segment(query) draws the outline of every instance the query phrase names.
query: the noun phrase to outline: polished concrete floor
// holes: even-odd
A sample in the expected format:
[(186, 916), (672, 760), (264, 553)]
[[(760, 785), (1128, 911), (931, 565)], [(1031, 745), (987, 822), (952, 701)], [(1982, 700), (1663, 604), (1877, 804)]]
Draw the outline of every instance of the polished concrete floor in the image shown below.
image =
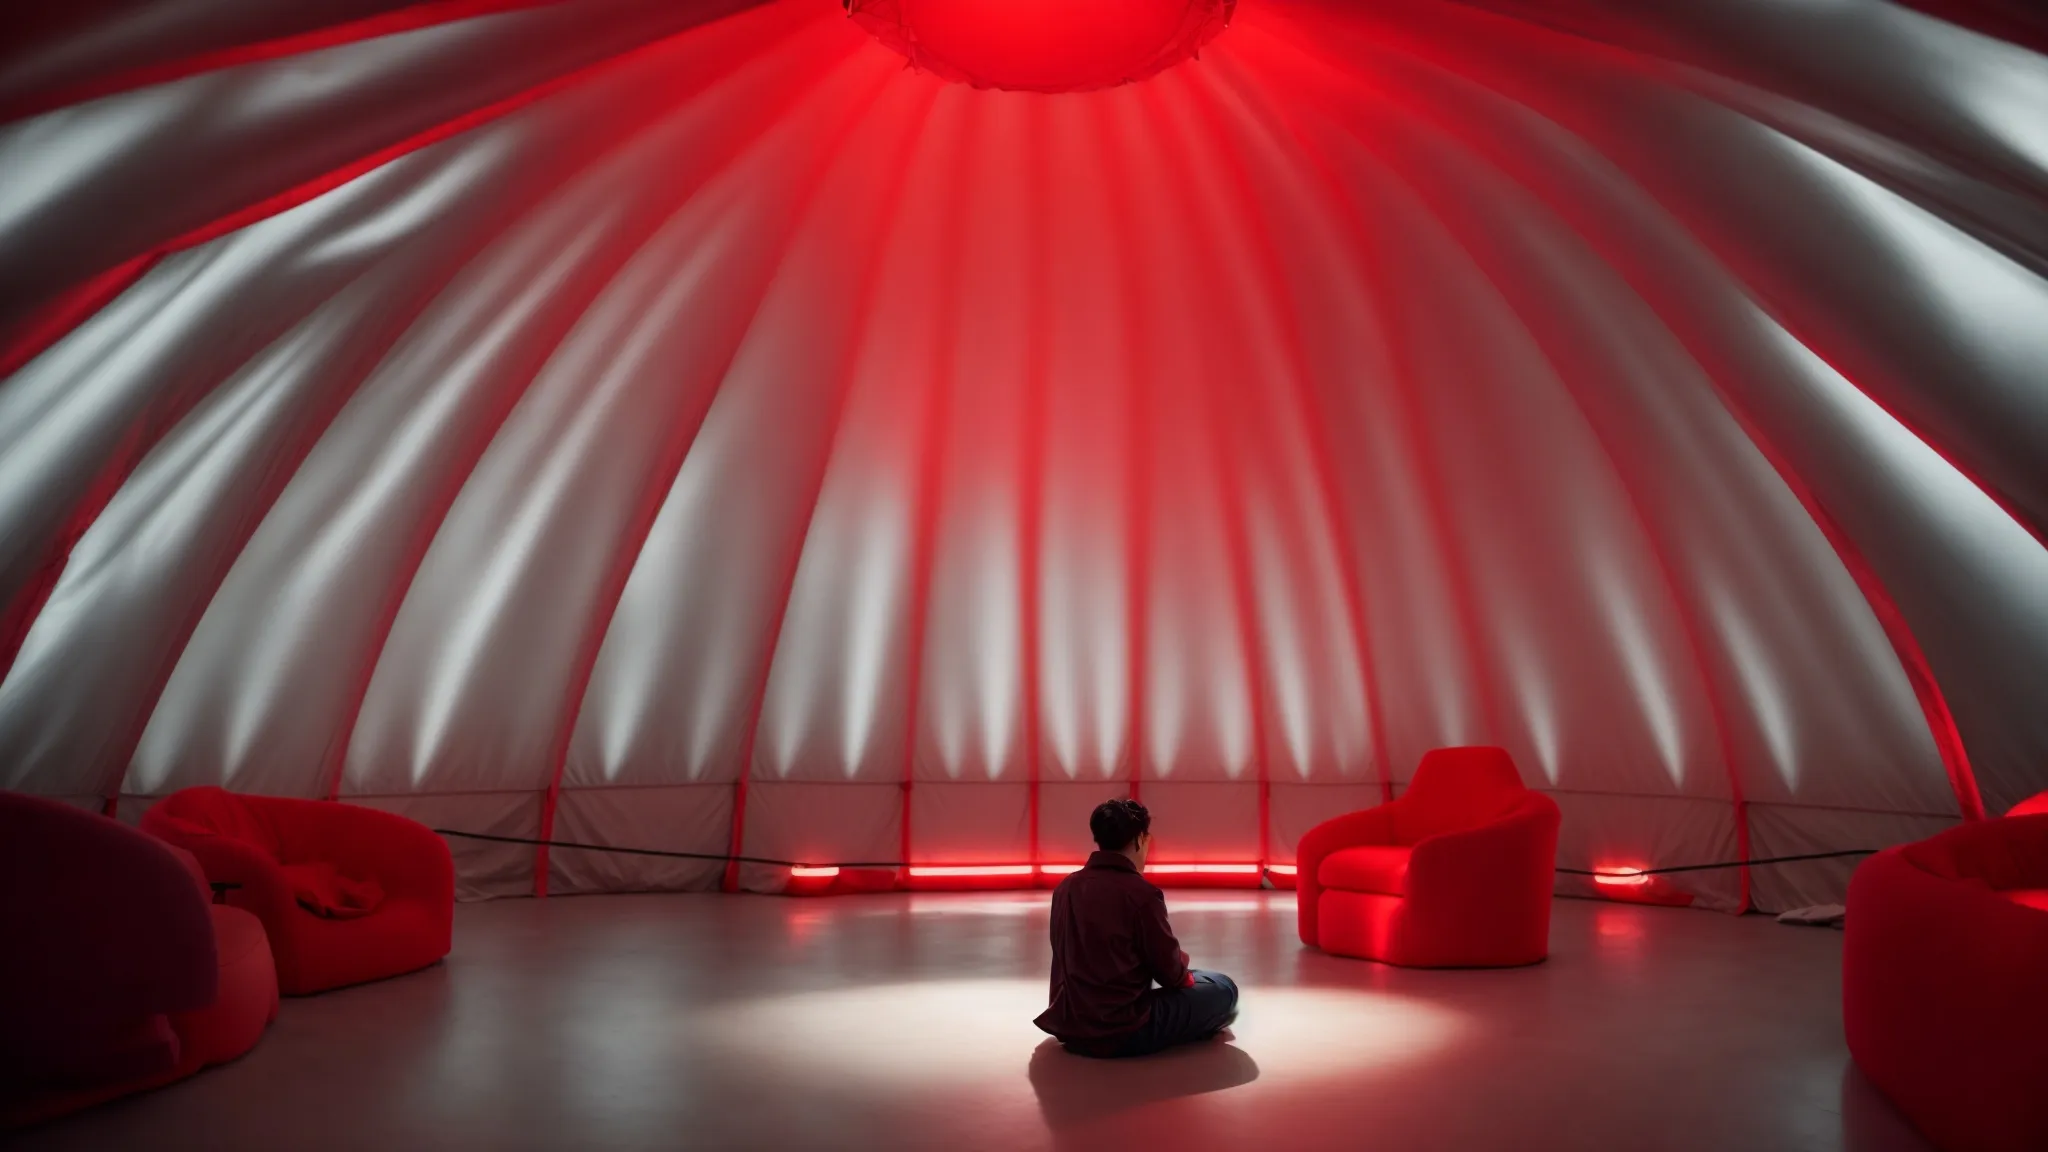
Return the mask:
[(581, 897), (468, 905), (458, 908), (455, 951), (444, 965), (404, 978), (285, 1003), (278, 1023), (250, 1056), (175, 1086), (15, 1136), (19, 1149), (657, 1149), (661, 1148), (1114, 1149), (1743, 1150), (1908, 1152), (1925, 1146), (1850, 1065), (1840, 1033), (1838, 932), (1705, 912), (1574, 901), (1556, 903), (1550, 961), (1530, 969), (1483, 972), (1404, 971), (1307, 952), (1294, 938), (1292, 893), (1169, 893), (1174, 924), (1197, 964), (1233, 973), (1245, 992), (1234, 1037), (1145, 1060), (1106, 1064), (1065, 1055), (1032, 1028), (1048, 959), (1043, 896), (897, 895), (814, 900), (718, 895)]

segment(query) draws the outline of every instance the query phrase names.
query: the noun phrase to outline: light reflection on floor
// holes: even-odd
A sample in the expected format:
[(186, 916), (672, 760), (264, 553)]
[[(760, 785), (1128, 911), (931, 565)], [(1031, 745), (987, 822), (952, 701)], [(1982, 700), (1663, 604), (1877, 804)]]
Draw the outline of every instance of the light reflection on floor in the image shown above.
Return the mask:
[(1292, 893), (1177, 890), (1167, 896), (1176, 930), (1197, 964), (1233, 974), (1244, 993), (1233, 1037), (1136, 1061), (1100, 1062), (1065, 1054), (1029, 1024), (1045, 997), (1047, 894), (983, 892), (806, 899), (701, 895), (579, 897), (460, 906), (450, 961), (420, 974), (286, 1003), (279, 1021), (249, 1057), (175, 1085), (29, 1133), (10, 1146), (31, 1152), (191, 1146), (230, 1152), (346, 1152), (357, 1149), (915, 1149), (1032, 1152), (1096, 1149), (1377, 1149), (1416, 1151), (1925, 1152), (1925, 1146), (1851, 1068), (1840, 1036), (1840, 934), (1700, 911), (1565, 900), (1553, 904), (1552, 958), (1540, 966), (1505, 971), (1417, 972), (1323, 955), (1298, 943)]
[[(768, 997), (719, 1007), (694, 1024), (704, 1038), (731, 1056), (776, 1061), (793, 1090), (810, 1080), (840, 1085), (854, 1080), (947, 1087), (1016, 1078), (1045, 1035), (1029, 1023), (1047, 1000), (1044, 980), (973, 980), (883, 984)], [(1254, 1059), (1261, 1073), (1292, 1077), (1357, 1077), (1379, 1067), (1429, 1056), (1457, 1035), (1460, 1021), (1455, 1011), (1407, 997), (1352, 989), (1270, 988), (1252, 990), (1241, 1003), (1241, 1017), (1227, 1042)], [(1149, 1063), (1082, 1061), (1104, 1077)]]

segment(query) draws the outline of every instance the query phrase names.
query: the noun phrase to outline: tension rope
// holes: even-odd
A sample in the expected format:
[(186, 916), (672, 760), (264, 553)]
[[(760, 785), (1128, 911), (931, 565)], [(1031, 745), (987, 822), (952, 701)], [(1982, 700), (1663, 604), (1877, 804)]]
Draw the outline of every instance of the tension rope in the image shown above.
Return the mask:
[[(842, 861), (808, 862), (722, 853), (704, 853), (592, 844), (560, 840), (497, 835), (434, 827), (434, 832), (443, 836), (489, 842), (667, 858), (786, 867), (861, 869), (895, 869), (909, 866), (903, 861)], [(1861, 848), (1753, 859), (1623, 870), (1600, 871), (1562, 866), (1554, 868), (1557, 873), (1589, 877), (1626, 878), (1729, 868), (1752, 867), (1871, 855), (1881, 850)]]

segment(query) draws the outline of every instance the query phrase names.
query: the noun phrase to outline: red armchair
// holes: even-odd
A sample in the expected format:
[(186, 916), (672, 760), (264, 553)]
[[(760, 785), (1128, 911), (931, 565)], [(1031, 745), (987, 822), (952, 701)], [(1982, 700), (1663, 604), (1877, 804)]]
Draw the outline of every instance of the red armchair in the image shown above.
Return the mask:
[[(444, 842), (427, 827), (394, 814), (342, 803), (244, 795), (205, 786), (183, 790), (164, 799), (143, 815), (141, 828), (194, 854), (210, 880), (241, 885), (227, 899), (259, 916), (269, 933), (282, 992), (303, 995), (409, 972), (436, 963), (450, 950), (454, 894), (452, 858)], [(366, 894), (352, 908), (330, 908), (330, 915), (315, 913), (323, 864), (327, 888)]]
[(108, 818), (42, 798), (0, 791), (0, 993), (0, 1128), (35, 1123), (126, 1094), (169, 1083), (247, 1052), (276, 1016), (277, 981), (261, 924), (247, 912), (212, 903), (210, 888), (190, 856)]
[(2023, 815), (1963, 825), (1929, 839), (1880, 852), (1857, 868), (1849, 887), (1844, 946), (1844, 1022), (1849, 1050), (1863, 1073), (1944, 1152), (2037, 1152), (2048, 1147), (2048, 815)]
[(1407, 791), (1396, 801), (1329, 820), (1304, 835), (1297, 850), (1297, 903), (1300, 940), (1332, 953), (1413, 967), (1480, 967), (1530, 964), (1545, 958), (1560, 813), (1553, 800), (1525, 788), (1510, 756), (1498, 747), (1436, 749), (1425, 755)]
[(2007, 812), (2007, 817), (2048, 814), (2048, 791), (2044, 791), (2026, 799), (2015, 805)]

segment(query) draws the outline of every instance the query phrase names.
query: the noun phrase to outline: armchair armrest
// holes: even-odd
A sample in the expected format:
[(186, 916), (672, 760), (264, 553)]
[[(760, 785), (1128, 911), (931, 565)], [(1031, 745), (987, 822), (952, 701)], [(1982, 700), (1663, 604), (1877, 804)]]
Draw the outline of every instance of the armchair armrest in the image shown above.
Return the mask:
[(1401, 918), (1403, 936), (1414, 944), (1406, 962), (1420, 964), (1461, 964), (1482, 945), (1489, 964), (1534, 962), (1546, 955), (1560, 813), (1551, 798), (1531, 792), (1511, 814), (1479, 827), (1427, 837), (1416, 844), (1410, 853)]
[(1486, 893), (1517, 885), (1540, 889), (1546, 899), (1552, 891), (1558, 814), (1554, 804), (1547, 797), (1533, 796), (1538, 803), (1526, 802), (1519, 810), (1503, 818), (1478, 827), (1426, 837), (1414, 845), (1409, 861), (1408, 892), (1411, 897), (1465, 901), (1484, 900)]
[(1338, 816), (1317, 825), (1300, 839), (1296, 853), (1296, 886), (1298, 933), (1303, 943), (1314, 946), (1318, 945), (1317, 906), (1322, 890), (1317, 874), (1324, 859), (1334, 852), (1362, 845), (1393, 843), (1393, 809), (1395, 802)]

